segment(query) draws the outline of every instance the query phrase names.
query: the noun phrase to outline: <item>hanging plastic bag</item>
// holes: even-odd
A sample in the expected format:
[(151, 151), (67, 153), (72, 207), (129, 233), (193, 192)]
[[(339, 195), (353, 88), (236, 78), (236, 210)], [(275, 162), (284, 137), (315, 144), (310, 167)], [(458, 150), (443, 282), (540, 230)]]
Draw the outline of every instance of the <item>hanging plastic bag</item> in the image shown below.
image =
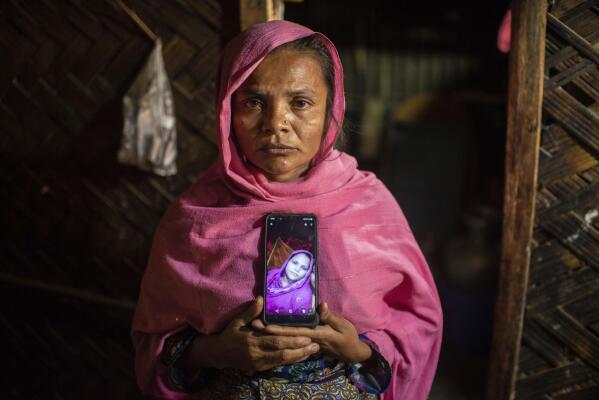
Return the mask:
[(123, 99), (123, 115), (124, 119), (122, 140), (118, 155), (118, 160), (123, 163), (137, 166), (142, 169), (163, 176), (173, 175), (177, 173), (176, 164), (177, 153), (176, 136), (176, 124), (172, 93), (162, 54), (162, 42), (156, 38), (154, 47), (147, 61)]

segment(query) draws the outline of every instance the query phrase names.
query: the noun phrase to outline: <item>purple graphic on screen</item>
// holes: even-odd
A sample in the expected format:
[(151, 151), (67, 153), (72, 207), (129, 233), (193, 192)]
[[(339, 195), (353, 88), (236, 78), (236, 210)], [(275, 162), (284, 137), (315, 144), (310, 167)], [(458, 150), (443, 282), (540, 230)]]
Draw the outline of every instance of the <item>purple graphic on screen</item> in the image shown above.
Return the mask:
[(267, 272), (266, 284), (266, 312), (269, 314), (281, 315), (298, 314), (308, 314), (313, 312), (313, 293), (312, 286), (313, 276), (314, 258), (311, 252), (306, 250), (296, 250), (291, 253), (280, 268), (273, 268)]

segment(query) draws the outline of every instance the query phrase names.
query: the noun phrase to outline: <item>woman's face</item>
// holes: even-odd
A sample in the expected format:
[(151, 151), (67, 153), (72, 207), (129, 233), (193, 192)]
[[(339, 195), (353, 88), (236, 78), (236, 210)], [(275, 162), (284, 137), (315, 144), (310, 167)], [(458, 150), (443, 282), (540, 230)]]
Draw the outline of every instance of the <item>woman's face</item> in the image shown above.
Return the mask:
[(310, 163), (319, 150), (323, 133), (326, 109), (327, 89), (320, 65), (316, 58), (309, 53), (290, 50), (281, 50), (267, 56), (235, 93), (233, 97), (233, 126), (240, 149), (249, 161), (264, 172), (268, 179), (272, 181), (284, 182), (296, 179), (309, 169)]
[(310, 259), (307, 255), (303, 253), (299, 253), (292, 257), (289, 261), (285, 270), (285, 275), (289, 283), (293, 283), (303, 278), (307, 273), (310, 267)]

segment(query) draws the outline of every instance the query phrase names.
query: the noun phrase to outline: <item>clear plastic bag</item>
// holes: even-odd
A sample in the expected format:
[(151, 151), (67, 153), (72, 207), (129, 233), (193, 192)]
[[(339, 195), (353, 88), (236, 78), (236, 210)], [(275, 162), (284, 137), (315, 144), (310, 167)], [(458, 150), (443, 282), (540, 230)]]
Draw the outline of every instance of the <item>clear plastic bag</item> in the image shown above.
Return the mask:
[(123, 116), (124, 120), (122, 141), (118, 154), (118, 160), (123, 163), (133, 165), (145, 170), (163, 176), (173, 175), (177, 173), (176, 164), (177, 153), (176, 132), (176, 123), (172, 92), (162, 54), (162, 44), (160, 39), (156, 39), (154, 48), (147, 61), (123, 99)]

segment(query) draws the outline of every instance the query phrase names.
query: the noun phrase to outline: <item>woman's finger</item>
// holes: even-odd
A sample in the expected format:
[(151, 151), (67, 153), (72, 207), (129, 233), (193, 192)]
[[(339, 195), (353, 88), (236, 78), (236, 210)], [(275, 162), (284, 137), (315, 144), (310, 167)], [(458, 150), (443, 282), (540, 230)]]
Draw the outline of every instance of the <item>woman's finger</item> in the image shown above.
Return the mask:
[(263, 306), (263, 298), (259, 295), (252, 304), (236, 319), (237, 325), (243, 326), (249, 324), (253, 320), (259, 317), (262, 312)]
[(266, 326), (263, 322), (262, 320), (257, 318), (258, 319), (254, 319), (251, 323), (251, 326), (255, 329), (259, 331), (260, 331), (264, 330)]
[(264, 353), (265, 358), (269, 364), (273, 364), (274, 366), (290, 364), (294, 363), (315, 353), (319, 351), (320, 348), (318, 344), (314, 343), (309, 346), (304, 347), (299, 349), (287, 349), (268, 352)]
[(321, 303), (319, 306), (319, 313), (320, 321), (323, 323), (329, 323), (327, 322), (331, 313), (330, 314), (330, 310), (328, 307), (327, 303)]
[(343, 318), (337, 316), (331, 312), (327, 304), (328, 303), (322, 303), (319, 308), (320, 314), (320, 318), (321, 322), (332, 327), (335, 331), (341, 331), (346, 325), (346, 320)]
[(310, 338), (306, 337), (275, 336), (262, 336), (259, 341), (259, 346), (265, 349), (277, 350), (292, 349), (300, 349), (309, 346), (312, 342)]
[(270, 334), (274, 335), (289, 336), (305, 336), (311, 338), (315, 338), (320, 336), (320, 332), (316, 332), (319, 327), (313, 329), (311, 328), (297, 327), (285, 326), (270, 324), (264, 328), (264, 332)]

